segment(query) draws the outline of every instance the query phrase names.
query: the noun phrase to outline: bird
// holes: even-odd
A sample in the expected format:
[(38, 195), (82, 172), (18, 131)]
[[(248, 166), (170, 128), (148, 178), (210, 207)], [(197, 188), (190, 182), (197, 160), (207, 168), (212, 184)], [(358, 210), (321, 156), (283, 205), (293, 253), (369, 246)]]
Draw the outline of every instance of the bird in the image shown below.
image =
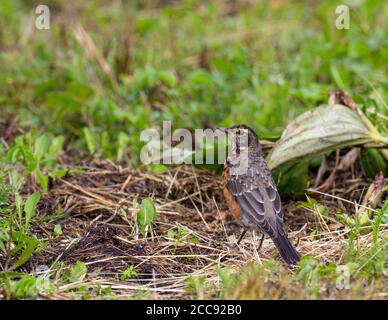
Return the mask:
[[(240, 218), (244, 229), (237, 242), (238, 245), (248, 230), (251, 229), (259, 230), (262, 234), (259, 248), (260, 250), (265, 235), (269, 236), (272, 240), (286, 264), (295, 266), (300, 259), (300, 256), (290, 241), (284, 229), (284, 213), (280, 196), (270, 170), (264, 158), (261, 145), (257, 134), (248, 126), (242, 124), (226, 128), (218, 128), (229, 136), (232, 146), (224, 164), (224, 195), (229, 205), (232, 215), (236, 218)], [(244, 169), (244, 159), (247, 160)]]

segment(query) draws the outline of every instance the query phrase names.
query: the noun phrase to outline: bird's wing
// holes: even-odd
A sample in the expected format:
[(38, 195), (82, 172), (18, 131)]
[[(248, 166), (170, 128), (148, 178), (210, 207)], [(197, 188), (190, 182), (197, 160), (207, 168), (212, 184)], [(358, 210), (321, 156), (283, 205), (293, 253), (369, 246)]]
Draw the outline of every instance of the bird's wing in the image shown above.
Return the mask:
[(227, 183), (227, 187), (234, 197), (241, 208), (241, 214), (246, 216), (250, 222), (269, 235), (275, 237), (280, 234), (284, 234), (283, 217), (284, 215), (279, 194), (275, 186), (268, 185), (266, 186), (260, 185), (253, 183), (248, 186), (241, 181), (244, 179), (230, 179)]

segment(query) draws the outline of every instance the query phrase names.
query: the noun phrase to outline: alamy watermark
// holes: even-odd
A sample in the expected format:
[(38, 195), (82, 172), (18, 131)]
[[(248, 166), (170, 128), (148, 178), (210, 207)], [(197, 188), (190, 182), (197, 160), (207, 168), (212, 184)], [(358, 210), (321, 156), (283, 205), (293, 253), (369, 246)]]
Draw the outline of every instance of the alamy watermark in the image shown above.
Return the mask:
[[(153, 164), (223, 164), (227, 161), (230, 163), (231, 174), (244, 174), (248, 168), (248, 130), (244, 129), (239, 129), (239, 134), (235, 134), (235, 132), (222, 129), (195, 129), (193, 132), (187, 129), (177, 129), (172, 132), (172, 125), (170, 121), (164, 121), (161, 132), (156, 129), (146, 129), (140, 133), (140, 140), (146, 143), (140, 153), (140, 160), (144, 165)], [(230, 143), (228, 147), (228, 139)]]
[(50, 29), (50, 10), (48, 6), (46, 5), (38, 5), (35, 10), (35, 12), (37, 15), (37, 16), (35, 20), (35, 27), (40, 30), (46, 30)]
[[(35, 25), (37, 29), (42, 30), (46, 30), (50, 29), (50, 8), (46, 5), (42, 4), (35, 7), (35, 12), (37, 16), (35, 20)], [(350, 11), (349, 6), (343, 4), (336, 7), (335, 12), (337, 16), (335, 22), (336, 28), (340, 30), (345, 29), (350, 29)]]
[(349, 289), (350, 287), (350, 278), (351, 274), (349, 266), (345, 265), (340, 265), (336, 267), (336, 272), (338, 275), (336, 279), (336, 287), (338, 290)]
[(340, 30), (345, 29), (350, 29), (350, 11), (348, 6), (346, 5), (339, 5), (338, 7), (337, 5), (335, 12), (337, 16), (335, 23), (336, 28)]

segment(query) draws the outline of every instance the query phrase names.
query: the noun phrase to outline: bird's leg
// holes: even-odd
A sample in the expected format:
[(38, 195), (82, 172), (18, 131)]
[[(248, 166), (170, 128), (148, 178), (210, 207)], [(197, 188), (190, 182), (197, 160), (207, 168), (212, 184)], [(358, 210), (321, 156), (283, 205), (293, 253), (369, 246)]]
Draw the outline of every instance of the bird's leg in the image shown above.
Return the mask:
[(259, 248), (258, 246), (257, 252), (259, 252), (262, 246), (265, 235), (263, 232), (262, 237), (260, 241)]
[(244, 229), (238, 240), (236, 244), (237, 247), (245, 235), (248, 230), (248, 228), (244, 228)]

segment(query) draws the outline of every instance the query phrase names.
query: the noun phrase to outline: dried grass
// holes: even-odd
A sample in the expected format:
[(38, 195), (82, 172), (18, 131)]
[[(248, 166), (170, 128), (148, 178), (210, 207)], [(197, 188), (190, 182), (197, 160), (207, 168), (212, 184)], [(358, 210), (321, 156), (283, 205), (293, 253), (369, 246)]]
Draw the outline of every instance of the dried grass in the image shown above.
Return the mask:
[[(227, 239), (232, 235), (238, 236), (241, 232), (239, 222), (231, 220), (222, 194), (220, 177), (206, 171), (184, 166), (173, 168), (162, 175), (130, 170), (108, 162), (97, 162), (83, 169), (83, 173), (68, 176), (55, 182), (46, 201), (50, 205), (40, 209), (41, 213), (66, 212), (70, 217), (34, 228), (33, 232), (50, 238), (50, 248), (33, 258), (27, 267), (30, 271), (42, 264), (50, 266), (55, 261), (68, 265), (80, 260), (87, 264), (89, 272), (98, 271), (98, 276), (84, 280), (83, 286), (110, 287), (121, 297), (130, 297), (142, 290), (149, 292), (152, 298), (189, 298), (185, 285), (187, 276), (204, 276), (210, 284), (219, 281), (215, 271), (216, 267), (228, 266), (236, 271), (251, 262), (260, 263), (278, 255), (273, 243), (266, 238), (260, 251), (256, 250), (260, 235), (253, 232), (248, 234), (238, 247), (234, 247)], [(345, 248), (348, 244), (348, 229), (331, 216), (340, 207), (349, 212), (355, 209), (356, 203), (342, 198), (334, 194), (317, 194), (329, 209), (330, 216), (326, 219), (297, 205), (295, 199), (285, 199), (284, 204), (289, 235), (301, 254), (314, 256), (325, 262), (340, 262)], [(133, 207), (134, 198), (142, 199), (149, 196), (153, 197), (157, 210), (153, 237), (144, 238), (140, 235), (135, 222), (136, 211)], [(168, 229), (178, 230), (179, 226), (187, 227), (190, 236), (199, 240), (195, 243), (187, 237), (178, 244), (167, 237)], [(352, 190), (360, 190), (367, 184), (365, 179), (341, 179), (341, 183), (334, 186), (333, 190), (346, 190), (353, 184)], [(72, 298), (69, 288), (80, 286), (76, 283), (60, 286), (53, 298)], [(129, 266), (133, 266), (138, 273), (138, 277), (133, 277), (126, 281), (120, 281), (120, 275)], [(373, 238), (369, 232), (359, 237), (357, 243), (368, 248)], [(53, 227), (60, 222), (64, 233), (59, 237), (51, 238)], [(291, 291), (285, 296), (299, 297)], [(382, 233), (387, 236), (387, 229), (383, 227)], [(234, 297), (245, 297), (236, 293)]]

